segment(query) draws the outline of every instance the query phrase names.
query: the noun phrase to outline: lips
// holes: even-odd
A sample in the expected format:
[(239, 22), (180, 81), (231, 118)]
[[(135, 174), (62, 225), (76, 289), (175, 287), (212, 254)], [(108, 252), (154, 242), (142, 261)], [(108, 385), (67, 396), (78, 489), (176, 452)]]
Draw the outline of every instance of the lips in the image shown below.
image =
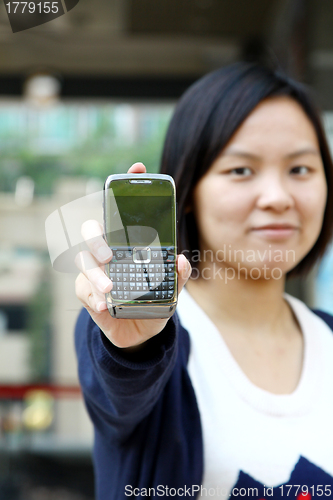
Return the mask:
[(251, 231), (260, 236), (267, 239), (277, 239), (279, 240), (288, 238), (292, 236), (299, 228), (298, 226), (288, 223), (274, 223), (266, 225), (253, 227)]
[(274, 224), (269, 224), (261, 226), (254, 227), (253, 230), (279, 230), (292, 229), (296, 229), (299, 227), (298, 226), (287, 223), (272, 223)]

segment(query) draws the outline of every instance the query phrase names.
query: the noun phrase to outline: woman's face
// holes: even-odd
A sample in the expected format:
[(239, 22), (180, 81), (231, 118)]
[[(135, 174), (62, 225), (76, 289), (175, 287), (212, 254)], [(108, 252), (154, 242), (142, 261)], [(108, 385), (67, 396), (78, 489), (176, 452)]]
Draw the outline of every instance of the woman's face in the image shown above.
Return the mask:
[[(199, 233), (201, 268), (211, 259), (212, 253), (203, 250), (212, 250), (214, 260), (230, 267), (251, 271), (254, 279), (273, 276), (277, 278), (294, 268), (311, 249), (318, 237), (321, 230), (327, 195), (327, 188), (323, 164), (314, 127), (299, 104), (289, 97), (281, 96), (263, 100), (245, 120), (221, 153), (195, 187), (193, 197), (194, 210)], [(254, 272), (254, 267), (261, 270)]]

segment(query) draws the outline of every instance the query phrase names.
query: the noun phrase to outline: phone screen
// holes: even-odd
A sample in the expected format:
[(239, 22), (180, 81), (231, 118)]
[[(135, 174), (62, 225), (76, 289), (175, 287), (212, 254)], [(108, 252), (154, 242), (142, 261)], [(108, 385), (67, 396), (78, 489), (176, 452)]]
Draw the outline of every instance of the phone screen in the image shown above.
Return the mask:
[(106, 234), (109, 247), (167, 247), (175, 245), (175, 203), (173, 186), (169, 181), (151, 180), (149, 184), (133, 183), (126, 179), (112, 181), (106, 194), (107, 198), (106, 207), (107, 211), (106, 218)]
[(105, 229), (107, 241), (113, 252), (113, 256), (107, 267), (110, 278), (114, 284), (111, 294), (113, 303), (155, 301), (169, 303), (175, 301), (177, 291), (176, 284), (176, 236), (175, 191), (172, 183), (167, 180), (143, 178), (113, 179), (105, 190)]

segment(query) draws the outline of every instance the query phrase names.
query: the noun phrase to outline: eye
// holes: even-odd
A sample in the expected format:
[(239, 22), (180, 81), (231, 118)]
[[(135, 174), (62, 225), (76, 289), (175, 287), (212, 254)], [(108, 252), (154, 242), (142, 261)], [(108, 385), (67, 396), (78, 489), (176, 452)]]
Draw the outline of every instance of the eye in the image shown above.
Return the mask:
[(252, 175), (252, 169), (248, 167), (237, 167), (232, 169), (231, 169), (227, 172), (229, 173), (236, 176), (241, 177), (247, 177), (251, 175)]
[(290, 172), (293, 174), (301, 175), (305, 175), (309, 173), (310, 172), (310, 168), (306, 166), (300, 165), (302, 166), (298, 166), (292, 167)]

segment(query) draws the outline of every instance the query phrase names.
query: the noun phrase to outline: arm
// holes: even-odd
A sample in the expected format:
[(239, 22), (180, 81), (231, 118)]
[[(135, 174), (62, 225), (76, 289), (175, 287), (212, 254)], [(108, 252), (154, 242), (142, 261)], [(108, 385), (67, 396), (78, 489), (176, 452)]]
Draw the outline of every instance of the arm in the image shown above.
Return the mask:
[(149, 413), (159, 397), (174, 367), (178, 350), (177, 348), (176, 317), (172, 317), (161, 332), (147, 341), (141, 350), (133, 352), (126, 352), (112, 344), (100, 329), (93, 321), (84, 308), (80, 313), (75, 330), (75, 342), (78, 361), (79, 377), (88, 411), (95, 424), (100, 417), (113, 427), (115, 433), (121, 438), (126, 434), (130, 433), (134, 426)]
[(96, 498), (115, 500), (122, 498), (127, 484), (137, 488), (155, 488), (159, 485), (166, 485), (170, 488), (182, 488), (186, 485), (200, 485), (202, 480), (203, 460), (202, 438), (200, 417), (193, 388), (187, 370), (187, 364), (190, 346), (188, 333), (182, 328), (176, 314), (168, 321), (162, 332), (147, 341), (143, 349), (134, 353), (126, 353), (112, 344), (93, 322), (86, 311), (82, 309), (76, 327), (76, 346), (79, 363), (79, 374), (87, 407), (95, 428), (94, 459), (96, 473)]

